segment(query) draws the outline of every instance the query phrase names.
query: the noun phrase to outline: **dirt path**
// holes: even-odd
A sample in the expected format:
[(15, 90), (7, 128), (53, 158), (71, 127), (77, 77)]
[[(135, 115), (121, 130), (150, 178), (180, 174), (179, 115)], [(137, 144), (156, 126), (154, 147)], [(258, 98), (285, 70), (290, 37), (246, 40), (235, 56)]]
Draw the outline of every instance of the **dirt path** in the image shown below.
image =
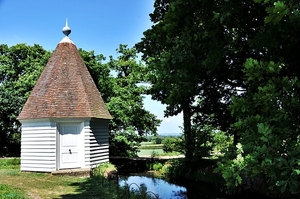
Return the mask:
[(42, 198), (32, 193), (28, 193), (29, 196), (33, 199), (42, 199)]

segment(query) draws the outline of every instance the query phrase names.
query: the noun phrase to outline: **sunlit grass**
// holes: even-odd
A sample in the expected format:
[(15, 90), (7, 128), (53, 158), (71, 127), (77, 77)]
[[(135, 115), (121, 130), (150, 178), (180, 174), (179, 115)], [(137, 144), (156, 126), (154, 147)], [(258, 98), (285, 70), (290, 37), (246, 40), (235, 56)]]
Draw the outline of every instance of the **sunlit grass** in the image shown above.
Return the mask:
[(25, 193), (17, 189), (13, 188), (10, 186), (4, 184), (0, 184), (0, 199), (26, 199), (28, 198)]
[(51, 174), (45, 173), (19, 172), (19, 169), (0, 169), (0, 182), (8, 186), (22, 190), (29, 195), (36, 195), (44, 199), (51, 198), (60, 198), (58, 197), (67, 193), (74, 193), (72, 194), (78, 193), (75, 186), (71, 184), (78, 183), (84, 183), (86, 180), (86, 178), (82, 178), (69, 176), (52, 176)]
[(18, 169), (20, 164), (20, 158), (2, 158), (4, 159), (0, 159), (0, 169), (4, 168), (7, 169)]
[(157, 157), (158, 155), (163, 153), (163, 150), (161, 149), (140, 149), (140, 152), (138, 152), (138, 156), (142, 157), (143, 156), (152, 156), (154, 153)]

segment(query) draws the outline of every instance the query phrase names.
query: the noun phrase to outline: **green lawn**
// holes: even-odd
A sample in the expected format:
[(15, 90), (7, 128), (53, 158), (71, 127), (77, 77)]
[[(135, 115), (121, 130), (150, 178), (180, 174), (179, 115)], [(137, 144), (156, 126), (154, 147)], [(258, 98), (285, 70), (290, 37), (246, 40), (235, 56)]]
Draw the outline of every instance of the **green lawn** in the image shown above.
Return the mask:
[(175, 156), (182, 155), (178, 152), (175, 152), (165, 153), (162, 148), (163, 148), (163, 144), (154, 144), (151, 142), (142, 142), (140, 147), (139, 148), (140, 151), (137, 155), (140, 157), (149, 157), (153, 156), (157, 157), (162, 156)]
[(140, 157), (145, 156), (150, 156), (154, 155), (156, 156), (160, 154), (163, 154), (163, 149), (140, 149), (140, 152), (138, 152), (138, 156)]
[(141, 196), (131, 194), (125, 189), (120, 188), (116, 183), (106, 180), (102, 176), (95, 174), (95, 176), (91, 177), (63, 176), (53, 176), (48, 173), (24, 172), (20, 171), (19, 159), (0, 159), (0, 199), (74, 199), (72, 198), (81, 199), (87, 199), (91, 198), (96, 199), (100, 199), (104, 198), (108, 199), (127, 198), (133, 198), (137, 199)]
[(0, 184), (0, 199), (25, 199), (27, 198), (26, 193), (25, 193), (22, 191), (5, 184)]

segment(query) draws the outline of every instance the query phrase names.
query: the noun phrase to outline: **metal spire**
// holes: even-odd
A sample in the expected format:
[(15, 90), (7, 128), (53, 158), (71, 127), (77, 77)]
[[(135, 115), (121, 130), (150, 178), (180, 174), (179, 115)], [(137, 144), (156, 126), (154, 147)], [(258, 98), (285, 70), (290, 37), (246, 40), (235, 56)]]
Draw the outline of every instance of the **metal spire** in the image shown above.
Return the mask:
[(71, 32), (71, 30), (68, 26), (68, 21), (66, 17), (66, 24), (64, 28), (62, 29), (63, 35), (64, 33), (67, 37)]

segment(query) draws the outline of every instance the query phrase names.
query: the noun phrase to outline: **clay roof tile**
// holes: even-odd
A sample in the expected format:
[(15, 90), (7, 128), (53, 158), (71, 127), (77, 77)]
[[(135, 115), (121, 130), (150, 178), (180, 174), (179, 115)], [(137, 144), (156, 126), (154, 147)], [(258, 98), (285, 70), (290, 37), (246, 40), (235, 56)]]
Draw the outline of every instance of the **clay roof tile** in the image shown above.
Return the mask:
[(84, 117), (110, 119), (112, 118), (104, 103), (100, 93), (97, 88), (83, 60), (74, 43), (66, 36), (57, 46), (38, 80), (22, 110), (18, 118), (20, 120), (46, 118), (61, 118)]

